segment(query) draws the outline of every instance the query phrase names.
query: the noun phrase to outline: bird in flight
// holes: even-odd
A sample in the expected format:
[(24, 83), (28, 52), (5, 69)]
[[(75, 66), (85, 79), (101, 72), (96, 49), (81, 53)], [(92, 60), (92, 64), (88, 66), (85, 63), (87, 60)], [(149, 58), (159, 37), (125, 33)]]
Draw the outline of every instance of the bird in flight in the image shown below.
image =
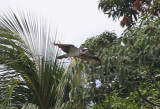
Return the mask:
[(87, 54), (88, 50), (88, 48), (78, 48), (71, 44), (62, 44), (54, 43), (55, 46), (57, 46), (63, 50), (66, 54), (59, 56), (56, 58), (61, 59), (71, 57), (79, 58), (84, 60), (88, 61), (93, 64), (97, 64), (101, 65), (102, 63), (102, 61), (97, 57), (93, 55), (89, 54)]

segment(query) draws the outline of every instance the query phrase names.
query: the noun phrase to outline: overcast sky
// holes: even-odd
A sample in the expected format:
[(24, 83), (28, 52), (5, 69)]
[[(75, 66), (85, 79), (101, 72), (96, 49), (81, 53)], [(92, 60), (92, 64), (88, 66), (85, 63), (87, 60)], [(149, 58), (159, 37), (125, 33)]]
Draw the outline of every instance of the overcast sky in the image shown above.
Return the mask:
[(120, 36), (124, 29), (120, 27), (119, 21), (113, 21), (111, 17), (110, 19), (100, 10), (98, 10), (98, 1), (100, 0), (0, 0), (0, 8), (2, 8), (10, 6), (14, 8), (22, 8), (33, 11), (45, 13), (45, 17), (46, 19), (50, 19), (53, 24), (58, 28), (58, 32), (60, 33), (60, 37), (62, 37), (64, 43), (75, 44), (73, 45), (79, 46), (88, 38), (99, 35), (100, 34), (105, 31), (113, 31), (119, 36)]

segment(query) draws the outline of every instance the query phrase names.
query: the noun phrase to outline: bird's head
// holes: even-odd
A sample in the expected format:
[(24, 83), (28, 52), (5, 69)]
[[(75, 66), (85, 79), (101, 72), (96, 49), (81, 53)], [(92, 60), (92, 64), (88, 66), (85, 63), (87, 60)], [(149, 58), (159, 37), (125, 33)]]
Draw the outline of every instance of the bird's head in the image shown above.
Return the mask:
[(81, 50), (81, 54), (82, 53), (84, 54), (88, 52), (88, 48), (82, 48)]

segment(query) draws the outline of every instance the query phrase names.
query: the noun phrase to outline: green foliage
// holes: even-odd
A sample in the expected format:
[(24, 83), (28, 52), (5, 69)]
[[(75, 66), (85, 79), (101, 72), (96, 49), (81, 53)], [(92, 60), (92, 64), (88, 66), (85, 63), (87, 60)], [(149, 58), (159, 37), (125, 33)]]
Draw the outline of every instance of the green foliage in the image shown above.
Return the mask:
[(39, 108), (35, 105), (30, 103), (25, 103), (22, 107), (22, 109), (37, 109)]
[[(59, 85), (58, 84), (57, 93), (58, 91), (57, 96), (58, 100), (57, 100), (55, 108), (58, 109), (71, 109), (69, 108), (83, 109), (81, 108), (85, 109), (87, 104), (83, 103), (84, 101), (82, 100), (86, 98), (84, 90), (84, 87), (86, 79), (84, 69), (83, 71), (82, 67), (78, 67), (77, 64), (76, 66), (77, 60), (73, 58), (69, 66), (63, 75)], [(80, 94), (84, 93), (83, 94), (83, 95)]]
[[(124, 78), (129, 81), (130, 85), (130, 87), (127, 86), (127, 88), (130, 88), (135, 89), (131, 87), (132, 86), (136, 87), (138, 86), (143, 96), (144, 95), (149, 100), (159, 104), (159, 102), (155, 102), (159, 97), (159, 83), (158, 78), (154, 75), (158, 75), (159, 73), (159, 66), (160, 62), (158, 58), (159, 56), (159, 40), (160, 42), (159, 36), (160, 34), (159, 33), (160, 27), (156, 25), (159, 24), (160, 19), (154, 19), (153, 22), (142, 23), (139, 27), (131, 28), (124, 32), (124, 36), (122, 39), (124, 46), (124, 54), (120, 56), (122, 57), (124, 57), (119, 60), (121, 62), (123, 66), (120, 67), (119, 71), (120, 71), (126, 74), (122, 76), (121, 75), (121, 79), (125, 79)], [(147, 105), (146, 104), (146, 103), (137, 102), (137, 103), (139, 106), (138, 107)], [(151, 29), (150, 27), (154, 26)], [(123, 85), (126, 86), (126, 84)], [(147, 29), (147, 33), (146, 31)], [(155, 79), (155, 83), (154, 81)], [(156, 85), (157, 83), (157, 87)]]
[(143, 107), (147, 108), (151, 107), (155, 108), (160, 106), (159, 97), (160, 88), (159, 85), (160, 84), (159, 77), (160, 59), (159, 61), (160, 47), (160, 25), (159, 27), (160, 20), (155, 17), (150, 19), (150, 22), (145, 22), (148, 16), (143, 16), (141, 22), (139, 26), (126, 29), (121, 37), (117, 38), (115, 34), (109, 32), (105, 32), (98, 36), (88, 39), (81, 47), (88, 47), (91, 53), (95, 55), (100, 57), (101, 60), (103, 60), (104, 65), (100, 66), (92, 65), (81, 60), (79, 65), (83, 65), (83, 69), (85, 69), (86, 74), (88, 83), (85, 88), (85, 92), (88, 93), (88, 97), (90, 98), (88, 102), (89, 106), (93, 108), (100, 108), (104, 109), (109, 108), (143, 108)]

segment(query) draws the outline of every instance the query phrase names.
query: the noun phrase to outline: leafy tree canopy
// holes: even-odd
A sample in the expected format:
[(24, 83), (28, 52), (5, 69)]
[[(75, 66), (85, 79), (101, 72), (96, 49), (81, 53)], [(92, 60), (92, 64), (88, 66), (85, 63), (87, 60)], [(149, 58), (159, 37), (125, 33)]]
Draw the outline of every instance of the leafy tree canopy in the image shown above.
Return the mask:
[[(130, 26), (129, 27), (137, 23), (135, 22), (140, 18), (138, 17), (142, 14), (151, 14), (153, 16), (157, 16), (159, 19), (160, 15), (160, 1), (158, 0), (100, 0), (99, 3), (99, 7), (104, 13), (108, 15), (108, 17), (112, 17), (114, 20), (118, 18), (123, 17), (123, 18), (120, 23), (122, 27), (126, 26)], [(150, 19), (149, 17), (148, 19)]]
[(102, 66), (92, 65), (83, 61), (78, 65), (83, 65), (84, 68), (88, 76), (88, 88), (85, 88), (85, 92), (91, 90), (89, 94), (91, 98), (88, 103), (92, 102), (95, 104), (93, 108), (128, 108), (153, 107), (160, 107), (159, 96), (160, 88), (159, 83), (160, 85), (159, 77), (160, 69), (160, 62), (159, 58), (160, 48), (160, 29), (159, 22), (160, 24), (160, 19), (154, 18), (150, 19), (150, 22), (146, 22), (147, 17), (143, 15), (144, 20), (141, 20), (140, 26), (129, 28), (123, 32), (122, 37), (117, 38), (115, 34), (110, 32), (105, 32), (98, 36), (90, 38), (91, 39), (86, 40), (82, 47), (89, 47), (90, 53), (94, 54), (102, 59), (104, 63)]

